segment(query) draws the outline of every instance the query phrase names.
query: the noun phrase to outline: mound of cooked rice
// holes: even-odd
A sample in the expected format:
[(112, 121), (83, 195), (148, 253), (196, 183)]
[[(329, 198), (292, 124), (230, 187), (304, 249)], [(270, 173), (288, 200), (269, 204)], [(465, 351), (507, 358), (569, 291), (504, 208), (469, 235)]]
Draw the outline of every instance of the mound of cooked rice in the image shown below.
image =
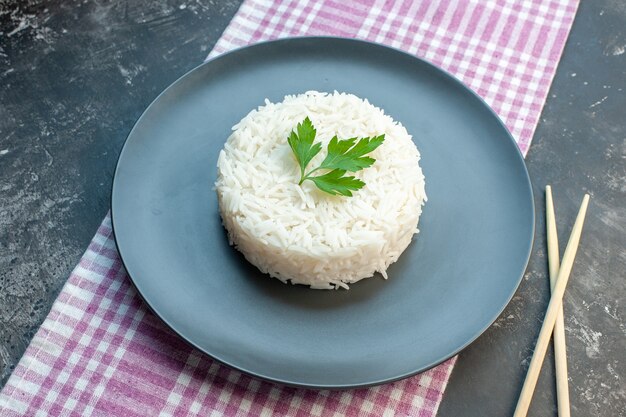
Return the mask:
[[(417, 229), (418, 222), (425, 200), (424, 177), (418, 163), (421, 156), (405, 128), (372, 104), (353, 95), (344, 93), (327, 94), (312, 91), (300, 95), (286, 96), (283, 102), (274, 104), (266, 100), (264, 106), (252, 111), (235, 126), (218, 158), (218, 178), (216, 185), (221, 215), (231, 243), (256, 267), (281, 281), (307, 285), (317, 289), (348, 288), (348, 284), (371, 276), (377, 271), (387, 278), (386, 270), (408, 246)], [(369, 155), (376, 159), (374, 166), (349, 174), (361, 179), (367, 184), (351, 197), (335, 196), (322, 192), (309, 180), (298, 186), (300, 175), (299, 167), (287, 142), (288, 135), (308, 115), (317, 131), (316, 142), (322, 142), (324, 147), (308, 167), (316, 167), (326, 155), (326, 144), (336, 134), (340, 139), (370, 137), (385, 134), (385, 142)]]

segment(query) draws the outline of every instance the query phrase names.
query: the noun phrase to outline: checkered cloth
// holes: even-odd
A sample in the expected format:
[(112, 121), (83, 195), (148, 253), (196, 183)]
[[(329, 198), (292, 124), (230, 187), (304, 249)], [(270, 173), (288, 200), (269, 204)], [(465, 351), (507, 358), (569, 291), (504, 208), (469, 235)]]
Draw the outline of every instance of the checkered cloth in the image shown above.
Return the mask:
[[(0, 395), (0, 416), (164, 416), (177, 415), (210, 416), (279, 415), (302, 416), (385, 416), (390, 415), (435, 416), (455, 358), (419, 375), (374, 388), (345, 391), (317, 391), (284, 387), (261, 381), (219, 364), (190, 347), (168, 329), (146, 307), (130, 283), (115, 247), (109, 216), (107, 216)], [(370, 1), (246, 0), (211, 53), (213, 57), (232, 48), (261, 40), (300, 35), (331, 35), (362, 38), (396, 47), (429, 60), (453, 73), (482, 96), (497, 112), (512, 132), (523, 152), (527, 151), (577, 7), (577, 0), (492, 1)]]

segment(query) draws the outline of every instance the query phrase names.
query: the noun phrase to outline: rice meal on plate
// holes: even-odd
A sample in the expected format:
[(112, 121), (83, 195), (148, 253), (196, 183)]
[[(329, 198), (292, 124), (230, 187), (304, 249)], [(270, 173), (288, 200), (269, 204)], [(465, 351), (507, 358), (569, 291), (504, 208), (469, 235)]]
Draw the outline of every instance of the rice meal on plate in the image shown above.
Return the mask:
[(377, 272), (387, 279), (387, 268), (398, 259), (418, 231), (418, 221), (426, 200), (424, 176), (419, 165), (420, 155), (407, 130), (379, 108), (352, 94), (309, 91), (303, 94), (286, 96), (281, 103), (272, 103), (268, 100), (237, 123), (219, 155), (216, 188), (221, 216), (231, 243), (258, 269), (284, 282), (307, 285), (315, 289), (348, 288), (348, 284), (373, 276)]

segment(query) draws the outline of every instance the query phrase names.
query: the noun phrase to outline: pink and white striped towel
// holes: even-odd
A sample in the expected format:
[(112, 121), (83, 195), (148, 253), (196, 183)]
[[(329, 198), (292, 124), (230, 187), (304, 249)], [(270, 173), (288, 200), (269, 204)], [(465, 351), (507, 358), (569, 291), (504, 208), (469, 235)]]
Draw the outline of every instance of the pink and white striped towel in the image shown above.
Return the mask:
[[(130, 283), (116, 250), (109, 217), (107, 216), (0, 395), (0, 416), (108, 416), (113, 415), (136, 416), (240, 416), (279, 415), (302, 416), (385, 416), (390, 415), (435, 416), (456, 358), (416, 376), (379, 387), (346, 391), (317, 391), (285, 387), (258, 380), (219, 364), (187, 345), (161, 323), (145, 306)], [(485, 99), (506, 123), (525, 155), (528, 148), (577, 8), (577, 0), (501, 0), (489, 2), (474, 0), (445, 1), (321, 0), (245, 0), (210, 56), (214, 56), (233, 48), (262, 40), (301, 35), (330, 35), (360, 38), (389, 45), (427, 59), (453, 73)]]

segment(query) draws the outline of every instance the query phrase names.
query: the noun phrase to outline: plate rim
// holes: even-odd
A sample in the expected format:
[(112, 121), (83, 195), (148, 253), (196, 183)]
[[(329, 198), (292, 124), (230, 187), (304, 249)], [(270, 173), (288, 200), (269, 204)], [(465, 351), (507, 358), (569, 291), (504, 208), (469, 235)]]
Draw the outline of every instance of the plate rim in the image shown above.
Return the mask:
[[(341, 390), (365, 388), (386, 384), (408, 378), (427, 371), (451, 359), (472, 344), (492, 326), (510, 303), (518, 289), (527, 270), (534, 245), (536, 226), (536, 210), (534, 202), (535, 197), (530, 177), (523, 154), (508, 128), (499, 116), (484, 99), (471, 88), (450, 72), (427, 60), (394, 47), (362, 39), (331, 36), (293, 36), (261, 41), (238, 47), (210, 58), (189, 70), (172, 82), (155, 97), (136, 120), (124, 141), (115, 165), (110, 193), (110, 211), (111, 225), (118, 254), (126, 272), (138, 295), (151, 312), (183, 341), (219, 363), (248, 375), (267, 381), (291, 387), (321, 390)], [(417, 369), (395, 377), (378, 379), (370, 382), (353, 384), (310, 384), (283, 379), (249, 370), (214, 355), (192, 341), (173, 327), (144, 296), (138, 284), (129, 270), (115, 233), (115, 204), (116, 186), (121, 162), (125, 154), (129, 140), (146, 114), (161, 98), (186, 78), (200, 69), (228, 56), (266, 45), (279, 44), (303, 41), (318, 41), (351, 43), (384, 49), (401, 54), (433, 69), (479, 101), (482, 105), (495, 119), (505, 133), (509, 144), (514, 150), (515, 158), (523, 166), (524, 183), (528, 190), (532, 204), (530, 204), (531, 230), (527, 249), (523, 260), (524, 266), (504, 304), (499, 308), (496, 314), (464, 344), (449, 354)]]

